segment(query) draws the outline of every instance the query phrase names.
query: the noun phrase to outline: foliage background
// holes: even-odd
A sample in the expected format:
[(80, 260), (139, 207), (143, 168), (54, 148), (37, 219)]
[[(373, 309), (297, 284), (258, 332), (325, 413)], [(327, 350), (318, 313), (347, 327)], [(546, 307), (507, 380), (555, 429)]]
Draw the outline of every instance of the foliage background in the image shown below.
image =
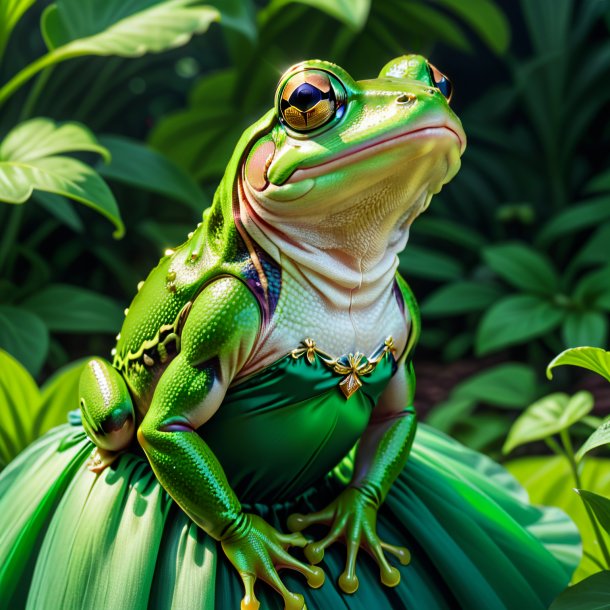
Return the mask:
[[(309, 57), (335, 60), (357, 78), (373, 77), (388, 60), (406, 52), (421, 52), (453, 80), (455, 88), (454, 106), (470, 139), (461, 172), (414, 225), (411, 240), (401, 260), (401, 269), (421, 301), (424, 329), (418, 353), (418, 407), (431, 423), (498, 459), (511, 423), (529, 404), (551, 392), (589, 390), (595, 397), (593, 411), (570, 428), (575, 439), (584, 439), (610, 409), (610, 392), (591, 375), (570, 367), (559, 369), (552, 383), (544, 378), (545, 365), (561, 350), (582, 345), (607, 348), (610, 305), (610, 36), (610, 4), (604, 0), (227, 0), (106, 1), (104, 12), (94, 0), (0, 0), (0, 177), (4, 178), (19, 153), (13, 142), (23, 142), (30, 156), (43, 145), (41, 134), (76, 120), (81, 144), (63, 151), (79, 164), (78, 187), (96, 186), (86, 198), (57, 188), (38, 189), (20, 202), (0, 180), (0, 347), (26, 367), (24, 372), (4, 355), (0, 372), (1, 405), (14, 419), (0, 427), (0, 459), (7, 461), (26, 443), (65, 418), (67, 397), (73, 395), (81, 358), (90, 354), (108, 355), (136, 286), (156, 263), (164, 249), (182, 242), (208, 204), (239, 134), (271, 106), (276, 82), (288, 65)], [(164, 46), (139, 21), (153, 8), (184, 17)], [(64, 61), (50, 64), (8, 94), (11, 79), (67, 43), (80, 49)], [(542, 454), (515, 462), (514, 470), (523, 481), (540, 470), (548, 448), (542, 443), (517, 447), (516, 455)], [(588, 489), (595, 489), (608, 477), (603, 445), (587, 473)], [(131, 28), (114, 35), (113, 46), (93, 44), (89, 37), (131, 18)], [(579, 498), (562, 499), (536, 498), (565, 506)], [(112, 222), (126, 231), (123, 239), (114, 239)], [(564, 466), (549, 467), (559, 480)]]

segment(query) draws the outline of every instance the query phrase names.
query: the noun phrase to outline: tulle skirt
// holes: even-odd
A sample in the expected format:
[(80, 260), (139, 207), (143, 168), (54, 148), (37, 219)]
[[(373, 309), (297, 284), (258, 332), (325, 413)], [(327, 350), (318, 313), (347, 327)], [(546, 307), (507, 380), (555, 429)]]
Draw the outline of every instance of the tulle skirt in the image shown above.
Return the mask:
[[(160, 486), (144, 457), (126, 453), (100, 475), (90, 473), (85, 465), (93, 447), (80, 427), (66, 425), (55, 429), (26, 449), (0, 476), (0, 607), (15, 610), (82, 610), (239, 610), (243, 594), (241, 581), (218, 544), (190, 520)], [(408, 464), (395, 483), (378, 515), (378, 534), (383, 541), (409, 547), (413, 561), (406, 567), (395, 564), (401, 573), (401, 583), (392, 590), (381, 585), (376, 564), (362, 551), (356, 564), (360, 585), (355, 595), (343, 594), (336, 583), (345, 565), (345, 547), (337, 543), (327, 550), (322, 566), (328, 578), (321, 589), (311, 590), (301, 576), (288, 570), (280, 572), (290, 590), (304, 594), (308, 609), (417, 610), (544, 610), (567, 583), (580, 558), (580, 540), (575, 526), (559, 509), (531, 507), (525, 492), (501, 466), (425, 425), (420, 425)], [(273, 505), (257, 504), (245, 507), (285, 532), (287, 515), (319, 510), (337, 495), (343, 486), (338, 477), (331, 475), (293, 501)], [(262, 609), (282, 609), (282, 599), (271, 589), (259, 581), (255, 587)], [(322, 530), (306, 530), (306, 534), (324, 534)]]

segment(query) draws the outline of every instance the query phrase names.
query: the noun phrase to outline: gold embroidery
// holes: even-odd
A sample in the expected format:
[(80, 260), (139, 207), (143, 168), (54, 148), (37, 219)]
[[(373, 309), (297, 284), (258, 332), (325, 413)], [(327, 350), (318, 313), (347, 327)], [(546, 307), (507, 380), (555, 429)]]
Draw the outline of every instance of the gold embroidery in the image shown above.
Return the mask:
[(359, 352), (336, 358), (318, 348), (314, 340), (310, 338), (304, 340), (301, 347), (292, 350), (291, 354), (293, 358), (297, 359), (305, 355), (309, 363), (313, 364), (317, 356), (324, 364), (334, 372), (345, 377), (338, 384), (347, 400), (362, 387), (363, 383), (361, 377), (372, 373), (385, 355), (390, 352), (395, 353), (395, 347), (393, 339), (390, 335), (385, 341), (383, 346), (368, 358)]

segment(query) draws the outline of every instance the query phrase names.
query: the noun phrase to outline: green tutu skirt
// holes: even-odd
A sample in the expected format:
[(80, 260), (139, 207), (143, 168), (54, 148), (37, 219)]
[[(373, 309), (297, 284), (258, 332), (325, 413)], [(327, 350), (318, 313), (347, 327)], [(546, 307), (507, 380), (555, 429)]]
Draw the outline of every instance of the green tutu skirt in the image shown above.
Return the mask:
[[(239, 610), (243, 593), (240, 579), (217, 543), (193, 523), (161, 488), (144, 457), (127, 453), (99, 476), (87, 471), (86, 463), (93, 447), (80, 427), (67, 425), (54, 429), (23, 452), (0, 476), (0, 607), (15, 610), (137, 610)], [(401, 583), (392, 590), (381, 585), (376, 564), (362, 551), (357, 565), (360, 587), (354, 595), (343, 594), (336, 583), (345, 563), (345, 548), (338, 543), (327, 550), (322, 566), (328, 578), (321, 589), (311, 590), (297, 573), (281, 572), (290, 590), (304, 594), (308, 609), (417, 610), (544, 610), (567, 584), (580, 558), (580, 541), (576, 528), (559, 509), (531, 507), (525, 492), (502, 467), (425, 425), (420, 425), (409, 461), (380, 510), (377, 524), (380, 539), (410, 548), (412, 564), (400, 567)], [(338, 476), (329, 476), (290, 503), (246, 506), (284, 532), (289, 513), (318, 511), (337, 495), (342, 486)], [(261, 609), (282, 609), (281, 598), (265, 584), (256, 583)], [(306, 533), (321, 535), (323, 529)]]

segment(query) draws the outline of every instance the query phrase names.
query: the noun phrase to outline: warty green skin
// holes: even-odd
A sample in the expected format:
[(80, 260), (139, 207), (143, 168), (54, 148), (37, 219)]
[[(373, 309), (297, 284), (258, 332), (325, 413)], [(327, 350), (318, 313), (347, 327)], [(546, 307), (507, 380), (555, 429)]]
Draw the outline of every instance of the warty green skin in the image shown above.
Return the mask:
[[(360, 547), (365, 548), (379, 564), (381, 581), (388, 586), (399, 584), (399, 573), (387, 561), (385, 552), (396, 556), (401, 563), (409, 563), (409, 551), (378, 540), (375, 526), (377, 511), (407, 459), (415, 431), (415, 415), (411, 405), (414, 386), (410, 357), (420, 324), (416, 319), (401, 364), (389, 395), (392, 406), (379, 405), (361, 441), (352, 482), (326, 509), (311, 515), (292, 515), (287, 526), (296, 533), (283, 534), (256, 516), (244, 512), (217, 459), (197, 432), (222, 404), (223, 395), (251, 355), (263, 323), (261, 304), (242, 280), (235, 248), (237, 231), (231, 216), (236, 181), (250, 153), (272, 139), (276, 152), (264, 172), (271, 197), (291, 210), (296, 200), (306, 201), (313, 179), (293, 179), (301, 169), (318, 166), (372, 142), (395, 136), (410, 125), (419, 126), (428, 116), (445, 117), (463, 137), (459, 122), (430, 78), (425, 58), (407, 55), (384, 66), (378, 79), (356, 82), (339, 67), (319, 61), (306, 62), (286, 72), (277, 90), (294, 71), (304, 67), (332, 69), (346, 88), (347, 102), (344, 114), (310, 135), (291, 133), (272, 110), (246, 132), (238, 144), (211, 208), (185, 244), (167, 254), (144, 282), (129, 309), (115, 349), (113, 365), (99, 359), (85, 371), (81, 384), (81, 404), (87, 433), (99, 449), (90, 468), (102, 470), (130, 443), (133, 429), (159, 481), (181, 508), (208, 534), (218, 540), (243, 579), (245, 593), (241, 610), (258, 608), (253, 586), (258, 577), (279, 591), (288, 610), (303, 609), (303, 597), (287, 590), (277, 572), (279, 567), (300, 571), (312, 587), (322, 586), (324, 575), (320, 568), (302, 563), (287, 553), (290, 546), (304, 547), (311, 564), (321, 561), (325, 548), (341, 538), (347, 542), (346, 568), (338, 583), (347, 594), (357, 590), (356, 560)], [(333, 206), (333, 194), (350, 183), (391, 169), (395, 159), (390, 156), (386, 166), (374, 157), (358, 166), (358, 175), (350, 175), (350, 165), (327, 180), (322, 169), (315, 178), (317, 205)], [(328, 536), (310, 544), (299, 531), (315, 523), (330, 525)], [(443, 176), (430, 188), (434, 193), (457, 172), (462, 139)], [(402, 94), (415, 96), (421, 102), (396, 114), (396, 98)], [(125, 421), (125, 428), (107, 425), (109, 421)]]

